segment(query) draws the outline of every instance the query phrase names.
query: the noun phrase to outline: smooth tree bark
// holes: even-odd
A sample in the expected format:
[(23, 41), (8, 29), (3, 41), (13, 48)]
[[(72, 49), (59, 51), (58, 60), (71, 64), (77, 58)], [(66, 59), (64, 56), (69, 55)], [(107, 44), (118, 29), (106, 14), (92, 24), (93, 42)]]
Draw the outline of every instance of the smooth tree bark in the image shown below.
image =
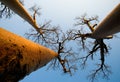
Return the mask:
[(96, 38), (94, 39), (105, 38), (106, 37), (114, 34), (120, 32), (120, 2), (106, 17), (96, 28), (94, 32), (92, 33), (91, 37)]
[(24, 78), (25, 76), (38, 69), (39, 68), (43, 67), (44, 66), (50, 61), (54, 58), (58, 56), (59, 55), (55, 52), (51, 50), (50, 49), (33, 42), (22, 37), (12, 33), (2, 28), (0, 28), (0, 82), (15, 82), (19, 81), (19, 80)]
[(6, 6), (8, 7), (18, 15), (21, 17), (34, 27), (36, 30), (37, 31), (42, 34), (42, 32), (39, 28), (39, 27), (36, 22), (35, 18), (32, 17), (27, 11), (24, 7), (19, 1), (20, 0), (0, 0), (0, 2), (1, 2)]
[[(16, 82), (23, 78), (27, 75), (41, 67), (45, 65), (52, 59), (56, 57), (62, 66), (65, 73), (69, 72), (71, 75), (71, 68), (76, 69), (75, 65), (71, 66), (69, 65), (68, 61), (69, 60), (70, 56), (70, 52), (73, 55), (70, 51), (71, 51), (71, 49), (67, 51), (66, 52), (65, 46), (65, 42), (71, 40), (80, 40), (82, 44), (82, 48), (85, 49), (85, 47), (87, 48), (85, 44), (86, 40), (86, 37), (94, 38), (95, 39), (94, 43), (95, 43), (88, 55), (84, 57), (78, 58), (81, 59), (83, 61), (83, 65), (84, 67), (87, 60), (89, 56), (90, 57), (93, 59), (94, 55), (95, 52), (100, 51), (100, 61), (102, 61), (98, 64), (97, 69), (96, 69), (92, 72), (91, 73), (90, 77), (92, 81), (93, 81), (100, 72), (103, 73), (103, 77), (107, 77), (108, 76), (110, 71), (109, 72), (108, 66), (105, 65), (105, 54), (109, 52), (108, 49), (107, 45), (105, 44), (103, 40), (107, 38), (111, 39), (112, 37), (109, 37), (109, 35), (112, 36), (111, 35), (120, 31), (120, 4), (118, 4), (118, 5), (107, 17), (97, 26), (97, 24), (93, 25), (90, 24), (90, 21), (94, 20), (97, 18), (90, 19), (88, 20), (84, 18), (82, 18), (82, 23), (77, 24), (79, 25), (80, 24), (84, 25), (85, 24), (88, 26), (91, 31), (91, 33), (83, 34), (79, 30), (74, 33), (73, 31), (69, 32), (69, 37), (67, 34), (67, 38), (64, 33), (63, 36), (64, 36), (61, 41), (57, 31), (53, 30), (51, 31), (55, 31), (55, 34), (57, 34), (57, 37), (56, 36), (54, 41), (53, 39), (52, 42), (46, 40), (46, 35), (44, 38), (43, 33), (45, 36), (45, 32), (49, 34), (50, 29), (46, 29), (44, 26), (48, 24), (43, 25), (43, 26), (45, 29), (42, 29), (36, 24), (35, 17), (31, 17), (27, 11), (19, 1), (20, 0), (0, 0), (1, 2), (12, 10), (17, 14), (27, 21), (36, 29), (38, 37), (40, 37), (41, 34), (42, 36), (44, 41), (49, 44), (53, 44), (57, 45), (58, 51), (57, 53), (47, 48), (35, 43), (25, 39), (21, 37), (7, 31), (1, 28), (0, 29), (0, 74), (0, 82)], [(56, 63), (56, 59), (51, 65), (53, 64), (54, 66)], [(96, 29), (94, 28), (96, 25), (97, 27)], [(39, 41), (43, 39), (36, 38), (40, 40)], [(56, 39), (57, 38), (58, 38), (57, 41), (55, 41)], [(67, 54), (66, 53), (69, 54), (69, 58)], [(50, 40), (49, 37), (48, 40)], [(66, 59), (68, 57), (68, 60)], [(40, 36), (39, 34), (40, 32)], [(70, 35), (71, 33), (71, 37)]]

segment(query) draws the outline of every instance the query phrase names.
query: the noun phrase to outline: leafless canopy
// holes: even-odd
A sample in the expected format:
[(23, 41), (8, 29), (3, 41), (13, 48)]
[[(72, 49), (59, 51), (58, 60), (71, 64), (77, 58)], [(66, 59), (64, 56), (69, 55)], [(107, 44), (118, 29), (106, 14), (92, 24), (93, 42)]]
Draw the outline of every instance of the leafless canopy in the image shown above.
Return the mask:
[[(49, 64), (49, 68), (51, 68), (52, 66), (53, 69), (58, 68), (62, 68), (65, 74), (66, 73), (70, 73), (71, 76), (78, 68), (85, 68), (86, 64), (88, 63), (88, 59), (94, 60), (95, 59), (98, 57), (100, 57), (99, 58), (96, 63), (96, 68), (93, 68), (92, 72), (88, 75), (89, 79), (93, 82), (99, 75), (102, 75), (103, 78), (108, 78), (109, 74), (111, 73), (110, 68), (110, 67), (105, 64), (105, 58), (106, 56), (109, 52), (110, 47), (104, 42), (104, 38), (102, 39), (95, 39), (89, 38), (89, 34), (92, 33), (97, 25), (98, 21), (98, 16), (91, 17), (87, 17), (87, 16), (85, 13), (83, 16), (79, 17), (76, 18), (76, 23), (74, 29), (69, 29), (69, 30), (65, 32), (59, 28), (61, 27), (59, 26), (53, 26), (51, 25), (51, 21), (48, 21), (43, 24), (38, 25), (40, 26), (40, 27), (38, 31), (34, 30), (35, 29), (30, 29), (30, 32), (26, 33), (25, 34), (26, 37), (49, 48), (50, 48), (55, 51), (60, 55)], [(13, 12), (8, 8), (1, 3), (0, 4), (0, 16), (1, 18), (4, 14), (6, 17), (6, 18), (10, 17)], [(34, 6), (29, 9), (34, 12), (33, 17), (35, 20), (36, 18), (36, 14), (40, 15), (39, 11), (37, 11), (41, 8), (36, 8), (36, 6)], [(81, 56), (82, 53), (85, 53), (86, 55)], [(41, 31), (42, 29), (42, 33), (39, 32), (39, 30)], [(97, 57), (95, 56), (97, 53)], [(109, 39), (111, 39), (110, 37)]]
[[(41, 24), (41, 28), (43, 32), (43, 34), (41, 35), (34, 30), (33, 29), (28, 33), (25, 34), (28, 38), (33, 40), (56, 51), (59, 55), (56, 59), (53, 60), (49, 66), (50, 67), (48, 68), (53, 67), (53, 70), (54, 69), (59, 67), (63, 69), (64, 73), (70, 73), (72, 76), (72, 73), (76, 71), (79, 67), (80, 64), (80, 68), (85, 68), (87, 61), (88, 63), (88, 59), (89, 59), (93, 60), (97, 58), (96, 57), (95, 55), (97, 54), (99, 58), (97, 62), (96, 62), (96, 67), (98, 68), (94, 68), (90, 74), (88, 76), (91, 81), (94, 81), (100, 75), (102, 75), (103, 78), (108, 78), (108, 77), (111, 72), (109, 66), (108, 67), (105, 63), (105, 57), (109, 51), (110, 47), (104, 42), (104, 38), (102, 39), (92, 39), (88, 37), (90, 33), (92, 33), (97, 25), (98, 21), (98, 16), (91, 17), (87, 18), (87, 15), (82, 15), (84, 16), (78, 17), (76, 19), (77, 23), (76, 21), (75, 27), (79, 27), (75, 29), (69, 29), (68, 31), (64, 32), (61, 30), (59, 26), (52, 26), (50, 23), (50, 21), (47, 22), (42, 25)], [(85, 52), (88, 54), (81, 57), (81, 52)], [(76, 47), (73, 46), (76, 45)], [(77, 48), (77, 50), (74, 49)], [(97, 63), (99, 62), (100, 60), (100, 63)], [(93, 46), (88, 46), (91, 45)], [(71, 45), (72, 44), (74, 45)]]
[(12, 17), (11, 16), (13, 13), (9, 8), (4, 5), (2, 5), (4, 4), (0, 2), (0, 17), (1, 19), (4, 15), (6, 18)]
[[(1, 2), (0, 3), (0, 18), (4, 17), (9, 18), (10, 18), (14, 13), (10, 8), (6, 6)], [(24, 0), (19, 0), (21, 4), (25, 5), (24, 4)]]

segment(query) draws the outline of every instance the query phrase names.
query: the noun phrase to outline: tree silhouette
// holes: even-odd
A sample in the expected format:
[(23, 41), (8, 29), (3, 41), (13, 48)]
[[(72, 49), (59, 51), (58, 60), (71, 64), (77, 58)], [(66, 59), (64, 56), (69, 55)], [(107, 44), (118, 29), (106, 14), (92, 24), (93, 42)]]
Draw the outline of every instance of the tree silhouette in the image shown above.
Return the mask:
[[(89, 79), (93, 82), (99, 75), (102, 75), (103, 78), (108, 78), (108, 77), (111, 73), (111, 72), (108, 65), (105, 64), (105, 57), (109, 52), (110, 47), (104, 42), (104, 39), (98, 39), (95, 39), (89, 38), (90, 31), (92, 33), (97, 25), (98, 20), (98, 16), (92, 17), (87, 18), (87, 15), (84, 15), (80, 17), (76, 17), (77, 23), (74, 25), (80, 28), (78, 29), (69, 29), (68, 31), (64, 32), (61, 30), (60, 31), (60, 27), (56, 27), (56, 29), (53, 25), (53, 28), (50, 24), (50, 22), (48, 22), (40, 27), (47, 28), (42, 31), (44, 32), (43, 35), (46, 36), (41, 38), (39, 33), (37, 33), (33, 28), (31, 32), (25, 34), (29, 39), (31, 38), (33, 40), (43, 45), (48, 47), (57, 52), (59, 56), (54, 60), (51, 62), (50, 66), (53, 66), (53, 68), (60, 67), (62, 66), (63, 70), (66, 73), (70, 73), (72, 76), (72, 73), (78, 69), (80, 68), (77, 65), (77, 63), (81, 64), (81, 68), (84, 68), (86, 65), (88, 59), (94, 60), (93, 59), (95, 58), (96, 52), (100, 60), (100, 63), (97, 63), (96, 66), (98, 68), (94, 68), (91, 73), (92, 74), (88, 75)], [(79, 45), (75, 47), (80, 48), (80, 51), (75, 51), (73, 45), (70, 44), (79, 44)], [(83, 52), (81, 51), (88, 53), (88, 54), (82, 57), (80, 57), (80, 52)], [(107, 37), (106, 39), (112, 39), (112, 37)], [(87, 27), (89, 30), (86, 30)], [(92, 45), (92, 47), (88, 46), (91, 45)], [(93, 23), (95, 24), (90, 24)], [(46, 34), (48, 33), (49, 35)], [(60, 64), (61, 66), (59, 66)]]
[[(32, 40), (49, 48), (57, 52), (58, 56), (54, 59), (51, 62), (48, 67), (49, 68), (51, 68), (52, 66), (53, 69), (58, 68), (58, 67), (63, 69), (64, 73), (68, 73), (71, 75), (77, 70), (80, 68), (86, 69), (85, 68), (87, 62), (88, 64), (88, 60), (90, 61), (89, 59), (93, 60), (96, 59), (96, 54), (99, 58), (96, 63), (96, 68), (93, 68), (92, 72), (88, 75), (88, 77), (92, 82), (100, 76), (102, 75), (103, 78), (107, 78), (108, 79), (110, 74), (111, 74), (110, 66), (108, 66), (105, 62), (105, 58), (106, 56), (109, 52), (110, 47), (103, 41), (106, 40), (112, 39), (112, 37), (107, 37), (99, 39), (95, 39), (90, 37), (91, 33), (93, 33), (98, 23), (98, 16), (88, 17), (87, 16), (85, 13), (84, 15), (76, 18), (76, 23), (74, 28), (67, 31), (62, 31), (64, 30), (60, 29), (60, 26), (52, 26), (50, 21), (45, 22), (43, 25), (39, 24), (39, 28), (37, 30), (35, 29), (30, 29), (30, 32), (26, 33), (25, 34), (25, 35), (27, 38)], [(12, 13), (10, 9), (1, 3), (0, 17), (4, 16), (3, 15), (3, 13), (6, 17), (10, 17)], [(30, 8), (34, 13), (33, 15), (33, 19), (36, 20), (36, 14), (40, 15), (39, 10), (41, 8), (36, 8), (36, 6), (34, 6)], [(81, 57), (81, 52), (84, 52), (88, 54)], [(75, 48), (73, 44), (77, 44), (77, 46)], [(80, 67), (78, 66), (79, 64), (80, 66)], [(77, 50), (74, 49), (76, 48)], [(4, 14), (5, 13), (7, 14)], [(40, 32), (41, 31), (43, 32)], [(92, 46), (89, 46), (90, 45)]]

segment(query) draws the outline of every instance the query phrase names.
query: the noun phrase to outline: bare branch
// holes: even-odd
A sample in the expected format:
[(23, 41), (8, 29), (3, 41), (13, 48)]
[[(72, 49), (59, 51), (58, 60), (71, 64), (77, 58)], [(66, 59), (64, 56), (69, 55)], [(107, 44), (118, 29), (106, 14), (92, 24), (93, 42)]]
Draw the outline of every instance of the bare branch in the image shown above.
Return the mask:
[[(101, 53), (99, 54), (101, 63), (100, 64), (99, 63), (97, 67), (99, 68), (95, 69), (94, 70), (89, 76), (89, 79), (93, 82), (96, 78), (98, 75), (102, 73), (104, 77), (109, 77), (107, 76), (111, 73), (108, 67), (108, 66), (105, 65), (105, 54), (109, 52), (108, 50), (108, 46), (103, 42), (103, 39), (95, 39), (92, 50), (89, 51), (89, 54), (84, 57), (78, 58), (81, 60), (82, 60), (81, 66), (84, 68), (86, 64), (88, 59), (89, 59), (90, 56), (92, 60), (93, 60), (95, 53), (99, 51)], [(76, 25), (87, 25), (88, 27), (91, 31), (92, 32), (94, 31), (94, 27), (98, 24), (91, 25), (91, 21), (97, 20), (97, 17), (93, 18), (93, 17), (88, 19), (84, 17), (87, 17), (85, 16), (81, 17), (78, 17), (77, 19), (78, 21)], [(83, 48), (85, 48), (83, 47), (87, 45), (85, 45), (84, 45), (87, 40), (86, 39), (88, 36), (89, 38), (89, 32), (88, 34), (86, 33), (87, 34), (82, 34), (82, 32), (80, 31), (75, 33), (74, 34), (75, 40), (79, 38), (81, 38)]]
[(13, 11), (9, 10), (11, 9), (6, 6), (1, 2), (0, 3), (0, 17), (1, 19), (4, 15), (6, 18), (10, 18), (12, 15), (13, 13), (14, 15)]
[[(78, 29), (72, 29), (66, 32), (64, 32), (57, 27), (51, 26), (50, 21), (47, 22), (42, 25), (39, 26), (41, 26), (40, 29), (42, 30), (42, 34), (39, 33), (34, 30), (29, 33), (26, 33), (26, 34), (28, 37), (33, 39), (39, 43), (44, 45), (52, 49), (58, 53), (58, 57), (51, 62), (49, 66), (49, 68), (52, 67), (54, 69), (59, 67), (63, 69), (64, 73), (69, 73), (71, 76), (73, 72), (78, 69), (77, 64), (75, 64), (79, 62), (81, 64), (81, 68), (83, 68), (84, 69), (89, 58), (91, 58), (91, 60), (96, 59), (95, 54), (99, 52), (100, 53), (96, 56), (99, 56), (100, 60), (100, 62), (97, 67), (99, 68), (94, 69), (94, 71), (89, 75), (89, 79), (92, 81), (93, 81), (98, 78), (97, 77), (97, 76), (102, 74), (103, 76), (108, 77), (110, 73), (109, 67), (105, 64), (105, 54), (109, 52), (108, 48), (110, 47), (106, 45), (103, 40), (105, 39), (90, 39), (90, 32), (89, 34), (88, 30), (84, 30), (87, 29), (83, 26), (87, 26), (89, 30), (90, 28), (91, 33), (93, 32), (97, 24), (96, 23), (98, 17), (86, 18), (86, 16), (82, 16), (84, 17), (78, 17), (77, 19), (77, 23), (76, 25), (80, 28)], [(70, 46), (71, 42), (73, 43), (71, 44), (76, 43), (80, 45), (80, 46), (77, 45), (80, 49), (85, 51), (87, 54), (87, 55), (82, 57), (78, 55), (80, 55), (80, 51), (74, 51), (73, 46), (74, 45)]]

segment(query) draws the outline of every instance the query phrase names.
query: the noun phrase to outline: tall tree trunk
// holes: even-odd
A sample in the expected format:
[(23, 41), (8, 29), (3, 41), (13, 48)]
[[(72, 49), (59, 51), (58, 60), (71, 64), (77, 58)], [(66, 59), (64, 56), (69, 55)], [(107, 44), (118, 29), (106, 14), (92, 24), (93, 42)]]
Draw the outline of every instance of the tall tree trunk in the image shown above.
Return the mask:
[(13, 11), (20, 16), (30, 24), (39, 32), (38, 28), (39, 30), (39, 27), (36, 23), (35, 18), (34, 20), (32, 16), (31, 18), (31, 16), (24, 7), (19, 1), (20, 0), (0, 0), (2, 3), (8, 7)]
[(56, 57), (57, 57), (58, 54), (55, 52), (45, 47), (35, 43), (31, 41), (21, 37), (6, 30), (2, 28), (0, 28), (0, 82), (16, 82), (20, 80), (21, 79), (22, 79), (27, 75), (41, 67), (46, 65), (49, 61)]
[(104, 20), (100, 23), (92, 34), (92, 37), (97, 39), (98, 38), (104, 38), (110, 35), (112, 35), (118, 32), (120, 32), (120, 3), (113, 9), (114, 10), (110, 12)]

